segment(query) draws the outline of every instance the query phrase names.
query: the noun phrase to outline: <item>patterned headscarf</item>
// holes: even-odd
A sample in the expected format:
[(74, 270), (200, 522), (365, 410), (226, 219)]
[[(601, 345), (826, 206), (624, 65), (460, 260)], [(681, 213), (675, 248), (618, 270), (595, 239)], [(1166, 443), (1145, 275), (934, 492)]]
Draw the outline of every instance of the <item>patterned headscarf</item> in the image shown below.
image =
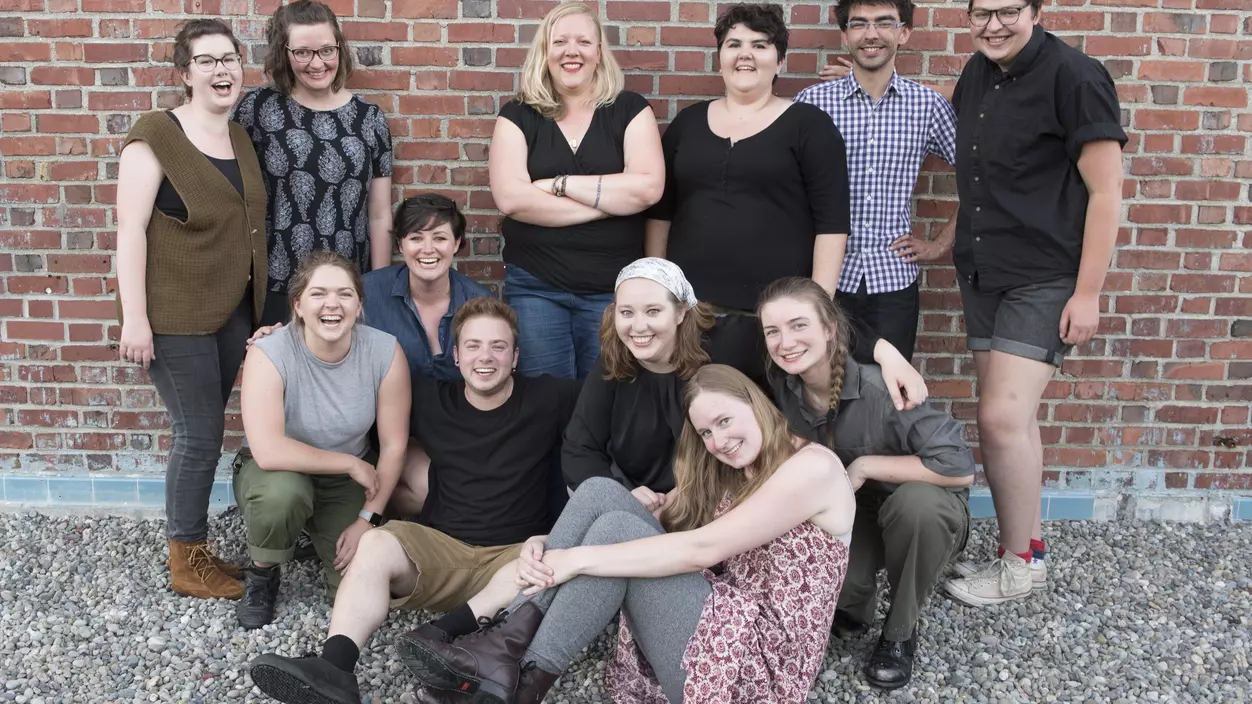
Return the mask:
[(615, 291), (625, 280), (639, 278), (654, 281), (668, 290), (680, 301), (691, 307), (697, 306), (698, 300), (691, 285), (678, 265), (666, 259), (651, 257), (636, 260), (622, 269), (615, 282)]

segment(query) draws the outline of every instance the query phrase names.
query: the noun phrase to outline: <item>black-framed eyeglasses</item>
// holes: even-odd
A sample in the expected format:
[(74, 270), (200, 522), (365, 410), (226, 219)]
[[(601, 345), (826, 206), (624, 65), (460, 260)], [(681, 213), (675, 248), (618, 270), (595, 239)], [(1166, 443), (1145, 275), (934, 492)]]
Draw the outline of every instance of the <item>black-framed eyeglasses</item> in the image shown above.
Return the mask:
[(219, 58), (206, 54), (195, 55), (191, 59), (191, 63), (195, 65), (198, 69), (204, 72), (214, 72), (219, 62), (228, 70), (237, 70), (241, 65), (241, 58), (239, 54), (235, 53), (229, 53)]
[(893, 20), (879, 20), (872, 22), (861, 20), (852, 20), (847, 23), (846, 31), (853, 32), (858, 32), (865, 31), (871, 26), (881, 32), (889, 31), (904, 26), (906, 22)]
[(1016, 5), (993, 10), (983, 9), (974, 9), (967, 12), (970, 24), (977, 27), (984, 27), (989, 23), (992, 16), (996, 16), (1002, 26), (1014, 25), (1018, 20), (1022, 12), (1029, 5)]
[(315, 55), (323, 61), (326, 62), (334, 60), (338, 55), (340, 47), (337, 45), (328, 45), (317, 49), (286, 47), (293, 59), (299, 63), (304, 64), (310, 63)]

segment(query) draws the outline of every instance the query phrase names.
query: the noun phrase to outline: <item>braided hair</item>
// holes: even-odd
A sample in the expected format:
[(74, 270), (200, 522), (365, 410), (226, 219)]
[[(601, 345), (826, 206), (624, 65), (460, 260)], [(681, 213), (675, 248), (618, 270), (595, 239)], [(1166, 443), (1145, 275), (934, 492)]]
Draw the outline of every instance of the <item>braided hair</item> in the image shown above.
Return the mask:
[[(765, 305), (778, 299), (789, 298), (812, 304), (824, 329), (833, 339), (827, 347), (827, 355), (830, 366), (830, 382), (826, 420), (827, 446), (833, 449), (835, 425), (853, 331), (843, 310), (830, 294), (812, 279), (803, 277), (785, 277), (770, 284), (764, 289), (758, 301), (757, 311), (758, 317)], [(786, 374), (771, 359), (768, 364), (768, 375), (772, 383), (781, 379)]]

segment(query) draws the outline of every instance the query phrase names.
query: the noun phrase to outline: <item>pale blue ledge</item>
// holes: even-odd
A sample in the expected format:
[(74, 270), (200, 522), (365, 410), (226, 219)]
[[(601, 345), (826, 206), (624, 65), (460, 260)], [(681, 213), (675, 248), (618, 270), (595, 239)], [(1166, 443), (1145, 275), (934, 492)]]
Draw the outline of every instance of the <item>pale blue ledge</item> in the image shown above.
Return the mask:
[[(1092, 520), (1095, 516), (1096, 498), (1094, 494), (1067, 492), (1045, 492), (1041, 498), (1041, 514), (1043, 520)], [(989, 491), (983, 489), (972, 491), (969, 501), (971, 516), (976, 519), (992, 518), (996, 515)]]
[(1252, 497), (1237, 497), (1233, 498), (1232, 517), (1234, 521), (1252, 521)]

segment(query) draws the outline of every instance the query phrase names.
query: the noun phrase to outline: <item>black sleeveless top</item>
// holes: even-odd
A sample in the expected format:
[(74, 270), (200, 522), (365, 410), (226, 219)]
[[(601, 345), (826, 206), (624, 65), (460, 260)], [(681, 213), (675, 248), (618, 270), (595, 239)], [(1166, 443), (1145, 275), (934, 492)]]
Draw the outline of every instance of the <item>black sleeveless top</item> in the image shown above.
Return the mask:
[[(156, 197), (155, 206), (160, 212), (181, 222), (186, 222), (188, 218), (188, 211), (184, 202), (170, 181), (168, 177), (163, 177)], [(242, 196), (244, 191), (243, 180), (237, 159), (220, 159), (205, 154), (204, 156), (224, 175)], [(165, 113), (182, 129), (182, 125), (171, 110)]]
[[(612, 217), (565, 227), (538, 226), (506, 218), (501, 226), (505, 244), (502, 258), (506, 264), (515, 265), (550, 285), (571, 293), (582, 295), (612, 292), (617, 275), (624, 266), (643, 256), (644, 216), (640, 214)], [(531, 181), (565, 175), (605, 175), (623, 173), (625, 166), (624, 139), (626, 130), (631, 121), (649, 106), (647, 100), (637, 93), (623, 90), (612, 104), (597, 108), (586, 133), (576, 152), (572, 149), (554, 120), (543, 117), (536, 109), (514, 100), (501, 107), (500, 116), (516, 124), (525, 136), (528, 148), (527, 165)]]

